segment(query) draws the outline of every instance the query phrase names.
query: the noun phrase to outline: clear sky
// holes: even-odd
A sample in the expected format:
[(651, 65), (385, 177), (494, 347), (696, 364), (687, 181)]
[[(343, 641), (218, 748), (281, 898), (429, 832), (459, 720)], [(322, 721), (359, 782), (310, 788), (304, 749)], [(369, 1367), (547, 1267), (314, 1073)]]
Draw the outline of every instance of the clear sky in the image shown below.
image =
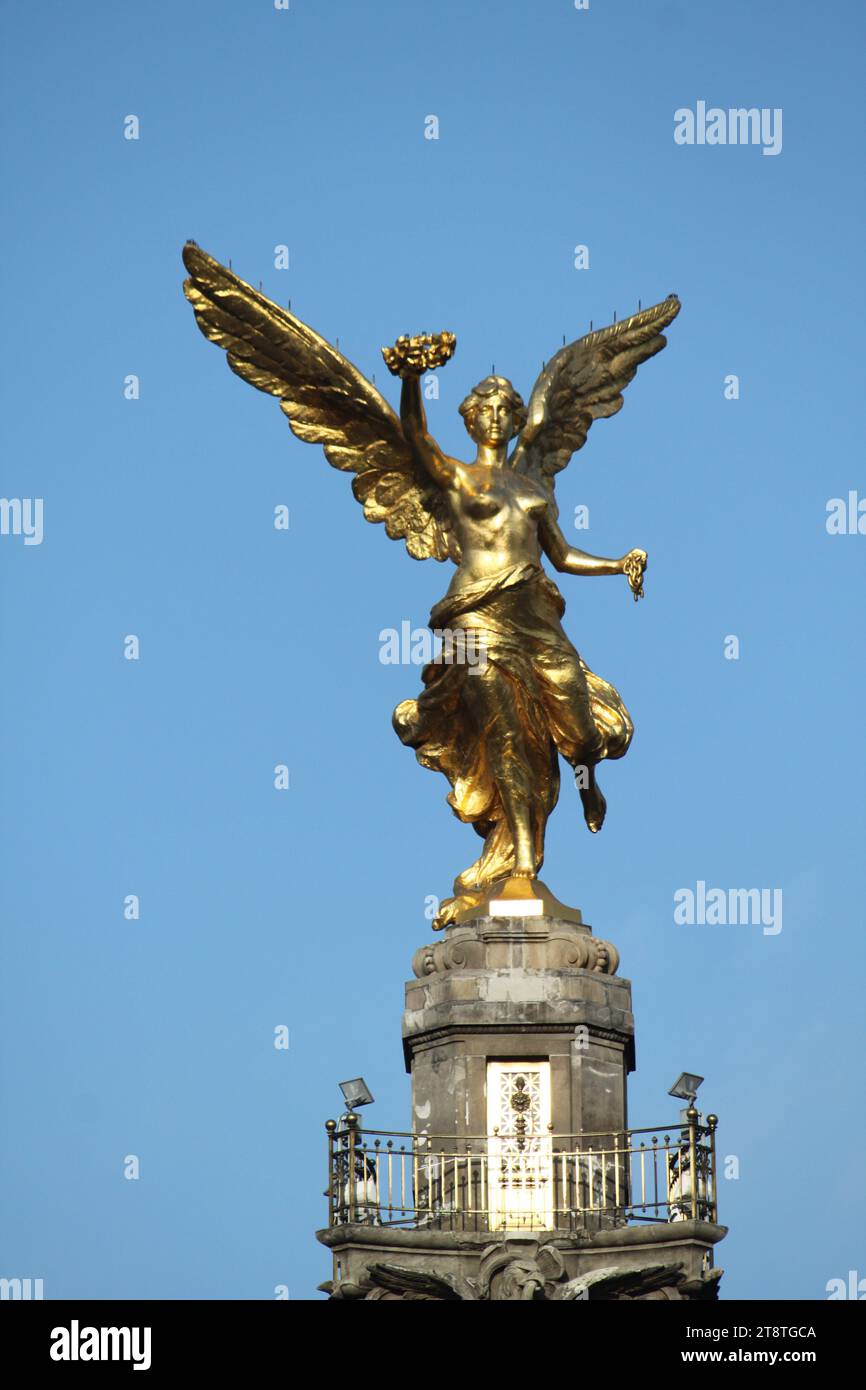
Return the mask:
[[(863, 452), (861, 5), (783, 0), (595, 0), (582, 12), (568, 0), (430, 3), (238, 0), (65, 4), (6, 6), (1, 89), (4, 154), (2, 496), (44, 500), (42, 544), (0, 535), (3, 674), (0, 696), (2, 975), (2, 1276), (44, 1278), (46, 1297), (271, 1298), (276, 1285), (309, 1299), (331, 1265), (312, 1233), (325, 1222), (325, 1119), (339, 1112), (338, 1079), (364, 1074), (381, 1128), (410, 1126), (399, 1022), (412, 951), (432, 938), (424, 907), (476, 853), (476, 837), (449, 814), (444, 779), (419, 768), (390, 728), (392, 706), (419, 690), (419, 668), (379, 662), (379, 631), (425, 621), (451, 567), (415, 561), (360, 514), (346, 479), (291, 434), (276, 403), (237, 380), (197, 330), (182, 294), (181, 244), (190, 236), (331, 338), (396, 401), (378, 349), (402, 332), (451, 328), (459, 339), (429, 420), (446, 450), (468, 456), (457, 404), (493, 362), (524, 394), (560, 342), (677, 291), (684, 305), (664, 353), (641, 369), (617, 418), (599, 423), (557, 487), (564, 526), (584, 504), (591, 526), (570, 539), (597, 554), (649, 551), (646, 601), (633, 604), (624, 579), (563, 579), (567, 632), (591, 666), (621, 690), (638, 730), (627, 759), (601, 770), (610, 813), (601, 836), (588, 835), (568, 782), (550, 826), (544, 880), (622, 951), (621, 973), (634, 981), (638, 1068), (629, 1090), (632, 1123), (670, 1125), (678, 1108), (665, 1092), (682, 1068), (703, 1073), (702, 1107), (720, 1114), (719, 1148), (740, 1172), (720, 1185), (726, 1296), (824, 1298), (827, 1281), (863, 1267), (863, 585), (866, 535), (828, 534), (827, 501), (866, 493)], [(674, 143), (675, 112), (698, 105), (782, 109), (782, 149)], [(674, 893), (697, 885), (782, 890), (782, 930), (674, 922)], [(290, 767), (290, 790), (273, 789), (276, 764)], [(289, 532), (273, 529), (276, 505), (290, 507)], [(140, 896), (140, 919), (123, 917), (128, 894)], [(574, 269), (575, 245), (589, 247), (589, 269)], [(124, 659), (126, 636), (139, 637), (140, 660)], [(124, 139), (126, 116), (139, 116), (139, 140)], [(127, 375), (139, 376), (140, 399), (124, 399)], [(126, 1156), (138, 1156), (140, 1179), (124, 1178)]]

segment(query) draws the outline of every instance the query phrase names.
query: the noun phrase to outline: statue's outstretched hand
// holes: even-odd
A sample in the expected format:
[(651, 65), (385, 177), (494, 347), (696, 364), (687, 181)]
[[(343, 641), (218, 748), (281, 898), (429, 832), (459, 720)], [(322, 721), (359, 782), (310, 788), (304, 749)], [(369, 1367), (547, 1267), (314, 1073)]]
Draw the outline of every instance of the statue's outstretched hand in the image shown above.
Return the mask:
[(453, 355), (456, 345), (456, 334), (445, 332), (437, 334), (400, 335), (393, 347), (382, 347), (382, 354), (389, 371), (400, 378), (418, 377), (445, 364)]
[(640, 549), (632, 549), (622, 559), (622, 570), (628, 580), (635, 601), (644, 597), (643, 578), (647, 565), (647, 553)]

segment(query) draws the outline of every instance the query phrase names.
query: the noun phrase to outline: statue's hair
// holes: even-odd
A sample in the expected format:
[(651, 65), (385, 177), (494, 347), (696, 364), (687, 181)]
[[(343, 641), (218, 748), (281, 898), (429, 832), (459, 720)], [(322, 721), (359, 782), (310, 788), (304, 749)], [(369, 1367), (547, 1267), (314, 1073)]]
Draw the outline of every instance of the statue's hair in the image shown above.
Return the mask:
[(485, 398), (495, 394), (503, 395), (511, 406), (513, 417), (513, 425), (512, 438), (520, 433), (526, 423), (527, 417), (527, 409), (522, 398), (508, 379), (494, 375), (490, 375), (477, 384), (459, 406), (459, 411), (469, 429), (477, 411), (483, 403)]

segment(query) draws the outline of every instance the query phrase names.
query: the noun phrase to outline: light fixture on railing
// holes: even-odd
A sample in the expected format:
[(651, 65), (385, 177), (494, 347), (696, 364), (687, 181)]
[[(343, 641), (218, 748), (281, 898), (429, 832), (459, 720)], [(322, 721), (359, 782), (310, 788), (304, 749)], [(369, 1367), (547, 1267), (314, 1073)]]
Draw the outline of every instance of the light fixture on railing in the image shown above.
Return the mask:
[(698, 1090), (705, 1079), (699, 1075), (682, 1072), (668, 1092), (670, 1096), (688, 1101), (690, 1105), (694, 1105)]
[(699, 1122), (699, 1118), (696, 1106), (696, 1098), (698, 1090), (705, 1079), (699, 1075), (682, 1072), (668, 1092), (670, 1096), (687, 1101), (688, 1108), (680, 1110), (680, 1120), (684, 1125), (689, 1123), (689, 1110), (693, 1112), (692, 1118)]
[(374, 1097), (363, 1079), (359, 1077), (338, 1083), (349, 1113), (360, 1107), (373, 1103)]
[(357, 1077), (338, 1084), (346, 1106), (346, 1112), (338, 1122), (328, 1121), (329, 1143), (333, 1144), (335, 1136), (337, 1147), (330, 1191), (336, 1199), (333, 1220), (351, 1222), (379, 1223), (376, 1162), (367, 1151), (358, 1124), (357, 1108), (373, 1103), (374, 1098), (363, 1078)]

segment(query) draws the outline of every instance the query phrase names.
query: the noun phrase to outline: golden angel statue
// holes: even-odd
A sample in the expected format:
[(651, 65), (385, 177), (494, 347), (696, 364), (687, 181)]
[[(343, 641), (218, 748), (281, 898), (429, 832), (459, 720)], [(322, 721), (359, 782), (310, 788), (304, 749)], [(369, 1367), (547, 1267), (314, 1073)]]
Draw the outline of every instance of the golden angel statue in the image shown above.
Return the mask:
[(639, 365), (666, 346), (662, 331), (680, 311), (676, 295), (565, 346), (545, 365), (526, 405), (508, 379), (489, 375), (470, 392), (459, 409), (477, 452), (472, 465), (446, 455), (428, 432), (419, 378), (448, 361), (456, 346), (453, 334), (405, 336), (382, 352), (389, 370), (402, 380), (399, 418), (370, 381), (321, 336), (189, 241), (182, 252), (189, 275), (183, 286), (202, 333), (226, 351), (230, 368), (250, 384), (277, 397), (296, 437), (322, 445), (330, 465), (354, 474), (352, 489), (368, 520), (379, 523), (417, 559), (451, 560), (456, 567), (445, 597), (432, 608), (430, 627), (449, 636), (451, 644), (422, 670), (423, 693), (396, 706), (394, 729), (423, 766), (444, 773), (452, 787), (447, 799), (460, 821), (470, 823), (483, 840), (482, 853), (454, 882), (454, 896), (442, 903), (435, 927), (467, 919), (497, 886), (533, 882), (543, 862), (546, 822), (559, 797), (559, 756), (574, 768), (588, 829), (600, 830), (607, 807), (594, 775), (599, 761), (625, 755), (634, 729), (619, 693), (588, 667), (563, 631), (564, 599), (542, 567), (542, 552), (561, 575), (625, 575), (635, 598), (642, 596), (646, 554), (638, 548), (615, 560), (593, 556), (570, 545), (558, 524), (553, 479), (584, 443), (593, 420), (614, 416)]

